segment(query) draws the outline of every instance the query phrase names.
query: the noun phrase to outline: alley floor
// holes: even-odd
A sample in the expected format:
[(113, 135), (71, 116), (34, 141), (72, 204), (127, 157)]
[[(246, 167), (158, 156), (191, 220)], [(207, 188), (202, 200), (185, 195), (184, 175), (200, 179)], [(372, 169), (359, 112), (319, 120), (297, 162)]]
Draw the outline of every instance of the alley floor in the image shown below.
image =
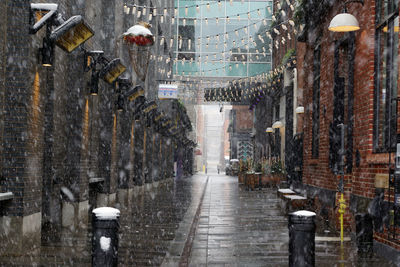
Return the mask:
[[(275, 189), (270, 188), (259, 191), (246, 191), (243, 186), (238, 184), (238, 178), (215, 174), (208, 175), (198, 174), (190, 177), (169, 179), (133, 189), (131, 193), (127, 190), (118, 190), (115, 207), (121, 210), (119, 234), (118, 265), (125, 266), (288, 266), (288, 220), (281, 210)], [(79, 229), (63, 228), (53, 242), (46, 241), (36, 248), (37, 253), (29, 255), (22, 250), (17, 250), (12, 254), (0, 258), (0, 266), (91, 266), (91, 228), (90, 224), (80, 226)], [(375, 255), (367, 260), (359, 258), (353, 242), (347, 241), (342, 249), (338, 241), (330, 241), (325, 237), (316, 235), (316, 266), (396, 266)]]
[[(181, 265), (198, 266), (288, 266), (288, 220), (279, 207), (279, 200), (276, 194), (276, 189), (264, 189), (260, 191), (246, 191), (243, 186), (238, 185), (237, 177), (231, 177), (216, 174), (208, 176), (208, 180), (201, 205), (199, 215), (195, 221), (196, 230), (190, 244), (190, 257), (185, 260), (180, 259)], [(353, 242), (347, 241), (342, 248), (339, 241), (328, 241), (336, 239), (316, 235), (316, 266), (395, 266), (375, 255), (371, 258), (365, 259), (357, 257), (357, 251)], [(168, 261), (168, 255), (164, 265), (176, 266), (172, 261)]]

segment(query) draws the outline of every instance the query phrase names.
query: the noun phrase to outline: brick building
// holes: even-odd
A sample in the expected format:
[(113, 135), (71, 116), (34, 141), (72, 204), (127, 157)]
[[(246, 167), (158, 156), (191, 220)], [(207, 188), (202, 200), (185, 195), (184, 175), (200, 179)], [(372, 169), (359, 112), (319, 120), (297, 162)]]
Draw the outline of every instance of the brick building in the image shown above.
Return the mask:
[(398, 132), (397, 127), (398, 65), (397, 58), (399, 48), (397, 23), (399, 11), (398, 1), (378, 1), (366, 0), (362, 5), (356, 2), (347, 4), (347, 10), (358, 19), (361, 29), (355, 32), (339, 33), (329, 31), (328, 27), (332, 18), (342, 11), (344, 1), (306, 1), (300, 8), (307, 14), (312, 11), (316, 16), (299, 18), (302, 25), (297, 36), (296, 51), (298, 75), (297, 81), (299, 90), (304, 94), (303, 104), (305, 108), (303, 129), (304, 133), (303, 164), (302, 180), (295, 181), (294, 187), (303, 190), (313, 200), (321, 217), (338, 228), (338, 205), (340, 182), (340, 149), (341, 141), (339, 124), (344, 124), (344, 193), (347, 207), (344, 216), (346, 230), (355, 233), (355, 215), (361, 213), (370, 213), (374, 219), (374, 236), (379, 248), (384, 247), (382, 243), (387, 244), (396, 249), (400, 249), (400, 240), (398, 234), (400, 223), (398, 219), (399, 209), (394, 203), (395, 183), (398, 179), (389, 178), (389, 169), (394, 169), (394, 159)]
[[(56, 242), (65, 228), (73, 234), (81, 233), (85, 235), (92, 207), (108, 205), (113, 206), (123, 198), (150, 188), (155, 183), (173, 176), (173, 162), (180, 159), (185, 172), (190, 172), (193, 152), (190, 142), (181, 143), (191, 130), (190, 120), (186, 111), (176, 100), (157, 100), (158, 81), (167, 79), (172, 67), (170, 50), (166, 42), (160, 43), (161, 37), (168, 39), (172, 36), (171, 13), (151, 16), (165, 7), (174, 7), (174, 1), (157, 1), (145, 0), (139, 1), (137, 9), (143, 14), (140, 19), (133, 13), (133, 6), (124, 6), (124, 1), (55, 1), (58, 5), (57, 11), (67, 19), (73, 15), (81, 15), (94, 33), (93, 37), (69, 54), (55, 46), (54, 61), (51, 67), (44, 67), (38, 55), (47, 30), (45, 26), (35, 34), (30, 34), (31, 1), (6, 0), (0, 3), (0, 69), (1, 116), (0, 121), (1, 172), (0, 191), (1, 195), (0, 220), (3, 244), (0, 248), (0, 255), (23, 253), (27, 255), (38, 252), (41, 242)], [(85, 51), (102, 50), (107, 59), (119, 58), (128, 69), (121, 77), (129, 79), (132, 85), (140, 85), (144, 87), (147, 101), (155, 100), (159, 109), (170, 118), (180, 137), (175, 139), (172, 134), (162, 134), (155, 123), (149, 123), (145, 116), (135, 117), (126, 100), (122, 111), (116, 110), (120, 87), (100, 80), (98, 95), (91, 95), (89, 83), (92, 71), (85, 72)], [(159, 57), (150, 57), (147, 78), (143, 81), (137, 76), (130, 63), (128, 50), (122, 42), (121, 34), (139, 21), (148, 21), (151, 25), (156, 41), (150, 53)]]
[(254, 143), (252, 138), (253, 122), (253, 112), (249, 110), (247, 106), (239, 105), (233, 105), (229, 115), (230, 119), (230, 124), (228, 128), (229, 135), (230, 141), (230, 159), (243, 159), (252, 158), (253, 156)]
[[(312, 208), (328, 230), (339, 230), (338, 207), (341, 163), (340, 159), (341, 131), (339, 124), (344, 124), (344, 194), (347, 206), (344, 214), (345, 230), (355, 238), (355, 215), (369, 213), (374, 217), (374, 238), (378, 242), (376, 247), (390, 253), (399, 248), (400, 208), (394, 204), (399, 180), (388, 174), (395, 171), (394, 161), (398, 136), (398, 49), (398, 26), (399, 1), (375, 1), (371, 0), (350, 2), (346, 6), (348, 12), (357, 18), (361, 29), (354, 32), (342, 33), (329, 31), (328, 27), (333, 17), (342, 12), (345, 1), (311, 1), (274, 1), (274, 15), (270, 30), (273, 41), (270, 47), (273, 51), (273, 69), (268, 76), (266, 89), (261, 97), (253, 97), (251, 106), (255, 111), (255, 160), (271, 156), (278, 156), (284, 162), (288, 180), (291, 187), (311, 200)], [(278, 120), (282, 123), (280, 128), (273, 129), (271, 133), (265, 133), (266, 128), (271, 127)]]

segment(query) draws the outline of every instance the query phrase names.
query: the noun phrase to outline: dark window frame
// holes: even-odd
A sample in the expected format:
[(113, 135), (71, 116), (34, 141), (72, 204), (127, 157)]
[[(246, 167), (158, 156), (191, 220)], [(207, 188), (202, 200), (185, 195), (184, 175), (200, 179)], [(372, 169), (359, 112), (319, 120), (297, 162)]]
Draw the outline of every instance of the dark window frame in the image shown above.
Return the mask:
[[(375, 40), (375, 61), (374, 66), (375, 70), (374, 77), (374, 111), (373, 134), (373, 153), (383, 153), (396, 150), (395, 149), (397, 126), (396, 120), (397, 106), (397, 101), (394, 100), (397, 98), (397, 83), (394, 79), (398, 75), (391, 75), (398, 70), (396, 70), (394, 64), (397, 56), (396, 49), (398, 49), (398, 41), (395, 45), (395, 39), (394, 24), (395, 18), (399, 16), (398, 5), (398, 0), (394, 0), (387, 4), (393, 9), (388, 11), (388, 14), (383, 16), (380, 11), (383, 8), (382, 1), (376, 1), (377, 9), (376, 23)], [(385, 100), (384, 121), (384, 128), (379, 127), (380, 121), (380, 113), (382, 109), (380, 95), (382, 89), (386, 90)], [(381, 33), (386, 26), (386, 28), (389, 35), (387, 39), (383, 44), (387, 53), (382, 55), (381, 48), (381, 42), (384, 35)], [(386, 70), (383, 72), (380, 62), (383, 57), (386, 62)], [(382, 87), (381, 77), (386, 75), (385, 82), (385, 88)], [(383, 144), (380, 144), (380, 139), (381, 135), (383, 139)], [(392, 95), (394, 92), (396, 95)]]
[(317, 44), (314, 48), (313, 55), (313, 84), (312, 107), (312, 149), (311, 154), (314, 159), (319, 157), (319, 152), (320, 118), (320, 86), (321, 64), (321, 44)]

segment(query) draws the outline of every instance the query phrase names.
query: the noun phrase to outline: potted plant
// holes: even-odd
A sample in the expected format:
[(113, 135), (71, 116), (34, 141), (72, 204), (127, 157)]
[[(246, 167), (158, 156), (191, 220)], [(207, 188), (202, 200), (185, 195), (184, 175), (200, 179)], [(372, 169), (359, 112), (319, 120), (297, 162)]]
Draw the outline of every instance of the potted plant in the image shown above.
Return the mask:
[(244, 183), (246, 187), (247, 190), (252, 189), (254, 189), (253, 177), (254, 175), (254, 167), (253, 162), (251, 158), (250, 158), (246, 161), (247, 163), (247, 171), (245, 175), (245, 179)]
[(255, 163), (254, 167), (253, 184), (256, 184), (259, 190), (261, 189), (261, 185), (262, 171), (262, 163), (260, 162), (256, 162), (258, 163)]
[(271, 163), (271, 168), (272, 184), (275, 188), (285, 177), (285, 170), (281, 160), (277, 159), (273, 159)]
[(263, 187), (268, 187), (271, 183), (272, 178), (271, 173), (271, 167), (268, 161), (269, 160), (264, 160), (262, 164), (262, 172), (261, 183)]
[(243, 184), (245, 180), (245, 175), (248, 170), (248, 166), (246, 161), (242, 159), (239, 162), (239, 169), (238, 180), (239, 184)]

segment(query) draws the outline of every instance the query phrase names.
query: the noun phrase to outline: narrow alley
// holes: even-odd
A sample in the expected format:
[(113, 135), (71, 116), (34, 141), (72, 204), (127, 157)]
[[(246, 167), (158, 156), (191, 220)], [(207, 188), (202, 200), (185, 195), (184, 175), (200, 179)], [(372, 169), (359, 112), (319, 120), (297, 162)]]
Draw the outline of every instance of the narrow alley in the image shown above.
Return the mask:
[(0, 266), (72, 266), (76, 267), (141, 266), (307, 266), (400, 266), (400, 56), (399, 28), (400, 0), (23, 0), (0, 0), (0, 241)]

